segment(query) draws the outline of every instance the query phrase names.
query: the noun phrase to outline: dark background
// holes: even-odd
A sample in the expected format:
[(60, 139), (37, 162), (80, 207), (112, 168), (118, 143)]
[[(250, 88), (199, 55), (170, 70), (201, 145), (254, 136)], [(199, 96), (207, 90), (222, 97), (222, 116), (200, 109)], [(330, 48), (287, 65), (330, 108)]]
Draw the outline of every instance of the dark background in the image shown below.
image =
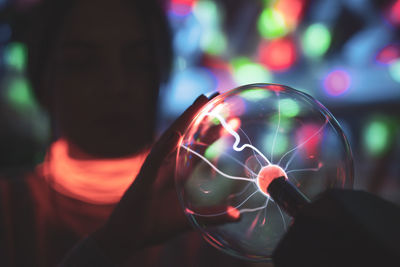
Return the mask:
[[(225, 91), (246, 83), (269, 82), (288, 85), (312, 95), (329, 108), (343, 128), (350, 142), (355, 162), (355, 188), (375, 193), (400, 205), (400, 34), (400, 1), (358, 0), (318, 0), (313, 1), (299, 0), (280, 0), (276, 1), (260, 0), (171, 0), (167, 10), (174, 35), (173, 44), (175, 55), (173, 74), (169, 83), (165, 85), (160, 96), (159, 127), (160, 131), (201, 93), (208, 93), (216, 90)], [(43, 160), (46, 148), (51, 141), (50, 124), (47, 115), (37, 104), (26, 76), (26, 47), (12, 37), (16, 26), (2, 19), (0, 30), (0, 172), (30, 169)], [(12, 5), (15, 13), (31, 8), (38, 0), (26, 0), (12, 1), (0, 0), (0, 10)], [(10, 12), (7, 17), (13, 19)]]

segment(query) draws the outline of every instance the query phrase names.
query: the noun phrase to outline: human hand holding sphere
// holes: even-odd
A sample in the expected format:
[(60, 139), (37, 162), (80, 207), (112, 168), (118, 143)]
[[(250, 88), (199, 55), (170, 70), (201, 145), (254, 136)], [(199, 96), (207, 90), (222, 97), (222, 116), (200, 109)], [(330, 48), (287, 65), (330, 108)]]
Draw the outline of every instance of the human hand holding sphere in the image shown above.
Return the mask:
[[(92, 235), (98, 244), (114, 262), (122, 262), (130, 256), (134, 251), (160, 243), (173, 236), (190, 228), (188, 221), (185, 217), (178, 200), (174, 184), (174, 152), (177, 148), (178, 142), (187, 125), (202, 106), (209, 102), (208, 98), (202, 95), (170, 126), (153, 146), (133, 184), (129, 187), (111, 215), (106, 224)], [(209, 224), (217, 224), (239, 220), (238, 216), (228, 214), (208, 219)], [(207, 212), (212, 212), (213, 207), (211, 207)]]
[[(186, 215), (192, 224), (210, 244), (234, 256), (250, 260), (269, 260), (276, 246), (286, 232), (297, 210), (287, 205), (284, 194), (289, 194), (289, 201), (295, 206), (314, 199), (328, 188), (351, 188), (353, 181), (352, 158), (350, 148), (340, 126), (327, 109), (311, 97), (297, 90), (277, 84), (253, 84), (234, 89), (218, 96), (203, 107), (192, 120), (182, 138), (178, 152), (176, 170), (176, 183), (178, 194)], [(241, 219), (235, 222), (217, 225), (208, 223), (209, 218), (230, 213), (228, 207), (238, 211)], [(275, 197), (270, 195), (272, 183), (278, 192)], [(279, 185), (279, 176), (286, 185)], [(209, 140), (210, 131), (216, 136)], [(220, 131), (214, 132), (219, 125)], [(221, 207), (216, 210), (209, 207)]]
[[(135, 181), (127, 191), (106, 225), (95, 234), (95, 238), (103, 249), (117, 262), (124, 259), (135, 250), (161, 242), (190, 227), (184, 213), (194, 228), (200, 231), (205, 240), (214, 246), (234, 256), (252, 260), (268, 260), (293, 219), (269, 194), (268, 187), (278, 176), (283, 178), (311, 201), (320, 193), (331, 187), (347, 188), (352, 186), (352, 160), (349, 146), (337, 122), (325, 108), (311, 97), (296, 90), (281, 85), (265, 84), (256, 84), (240, 87), (217, 96), (210, 101), (205, 96), (201, 97), (168, 129), (154, 146)], [(177, 148), (175, 181), (178, 197), (172, 185), (173, 169), (161, 171), (167, 174), (167, 178), (157, 180), (157, 175), (165, 160)], [(178, 198), (184, 208), (179, 207)]]

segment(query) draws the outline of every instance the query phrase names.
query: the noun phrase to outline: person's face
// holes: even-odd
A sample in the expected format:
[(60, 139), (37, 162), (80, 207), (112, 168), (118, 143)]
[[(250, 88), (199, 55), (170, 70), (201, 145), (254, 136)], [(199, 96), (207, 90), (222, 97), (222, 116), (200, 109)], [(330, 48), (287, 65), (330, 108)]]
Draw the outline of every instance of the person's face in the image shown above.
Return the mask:
[(110, 157), (124, 156), (135, 152), (142, 147), (152, 141), (158, 83), (154, 55), (152, 49), (153, 45), (150, 30), (150, 25), (146, 25), (140, 18), (140, 11), (126, 1), (122, 0), (79, 0), (68, 13), (60, 33), (53, 56), (50, 60), (46, 79), (53, 94), (51, 110), (62, 135), (86, 152), (99, 156)]

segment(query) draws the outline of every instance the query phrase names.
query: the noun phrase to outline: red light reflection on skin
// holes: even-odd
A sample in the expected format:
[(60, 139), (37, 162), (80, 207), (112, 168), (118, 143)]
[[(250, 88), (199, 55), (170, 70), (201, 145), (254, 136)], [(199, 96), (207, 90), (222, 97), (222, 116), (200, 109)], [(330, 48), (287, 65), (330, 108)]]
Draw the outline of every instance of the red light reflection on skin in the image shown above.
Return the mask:
[(50, 150), (43, 165), (44, 176), (56, 191), (62, 194), (88, 203), (99, 204), (110, 204), (118, 202), (126, 190), (132, 183), (137, 175), (149, 151), (129, 157), (112, 159), (98, 159), (94, 158), (81, 160), (72, 158), (68, 155), (68, 142), (64, 139), (59, 139), (51, 145)]
[(297, 57), (296, 51), (296, 47), (292, 39), (285, 38), (283, 39), (279, 39), (268, 42), (261, 42), (259, 49), (259, 61), (264, 65), (270, 70), (275, 71), (284, 71), (291, 67), (294, 63)]

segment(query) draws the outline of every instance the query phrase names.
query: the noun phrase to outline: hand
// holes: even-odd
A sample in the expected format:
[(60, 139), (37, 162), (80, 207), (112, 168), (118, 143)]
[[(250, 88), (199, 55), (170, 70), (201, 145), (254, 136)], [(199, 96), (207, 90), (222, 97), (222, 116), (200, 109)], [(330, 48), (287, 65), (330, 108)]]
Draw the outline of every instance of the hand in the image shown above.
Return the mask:
[[(209, 99), (202, 95), (181, 115), (161, 137), (155, 144), (150, 152), (133, 184), (129, 187), (111, 215), (105, 226), (98, 230), (93, 236), (101, 248), (107, 253), (110, 258), (116, 262), (122, 262), (131, 254), (138, 249), (164, 241), (180, 232), (190, 229), (190, 226), (179, 203), (173, 181), (175, 151), (181, 136), (190, 121), (203, 105), (207, 103)], [(220, 218), (215, 218), (217, 223), (233, 221), (240, 219), (227, 216)], [(159, 173), (163, 173), (160, 177)]]

